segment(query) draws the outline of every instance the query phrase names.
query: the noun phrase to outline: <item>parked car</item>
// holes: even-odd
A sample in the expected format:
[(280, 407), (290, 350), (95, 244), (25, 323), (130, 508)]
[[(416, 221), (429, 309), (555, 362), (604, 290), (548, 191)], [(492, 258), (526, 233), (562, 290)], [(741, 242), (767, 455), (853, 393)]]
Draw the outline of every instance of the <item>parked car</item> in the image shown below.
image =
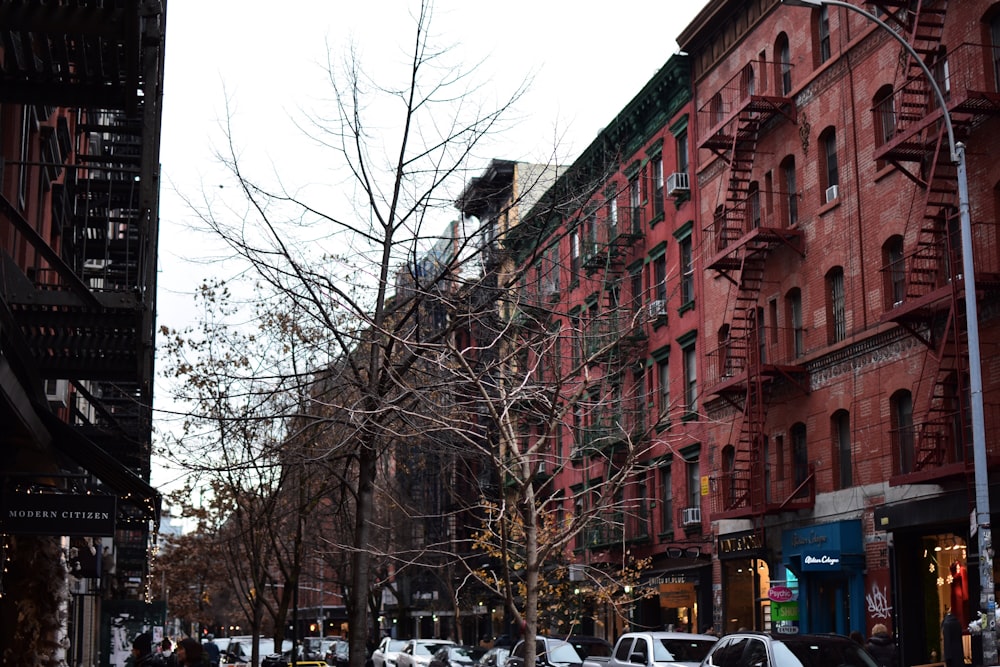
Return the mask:
[(791, 634), (785, 635), (748, 632), (738, 632), (721, 638), (701, 663), (701, 667), (740, 667), (748, 665), (758, 667), (877, 667), (875, 662), (863, 647), (850, 638), (838, 635), (803, 635)]
[(449, 640), (435, 639), (412, 639), (407, 641), (399, 652), (396, 662), (396, 667), (428, 667), (431, 659), (435, 652), (441, 648), (455, 645), (455, 643)]
[(600, 637), (584, 635), (572, 635), (567, 638), (568, 642), (572, 644), (582, 658), (586, 659), (590, 657), (610, 657), (612, 653), (612, 645), (606, 640)]
[(399, 652), (406, 644), (406, 640), (388, 637), (384, 637), (376, 648), (371, 657), (372, 661), (373, 667), (397, 667), (397, 659)]
[[(241, 666), (251, 664), (253, 637), (233, 637), (227, 647), (226, 656), (224, 664)], [(259, 660), (263, 661), (265, 657), (278, 653), (275, 649), (273, 638), (260, 637), (259, 642)], [(291, 651), (293, 645), (290, 640), (284, 640), (281, 655)]]
[[(572, 645), (564, 640), (547, 637), (536, 637), (536, 658), (535, 667), (582, 667), (583, 659)], [(525, 667), (525, 642), (521, 639), (514, 647), (506, 662), (504, 667)]]
[(427, 667), (472, 667), (476, 662), (477, 658), (485, 653), (485, 649), (476, 649), (472, 647), (460, 645), (453, 645), (439, 648), (431, 657)]
[(510, 647), (497, 647), (495, 646), (487, 651), (476, 663), (477, 667), (504, 667), (505, 662), (510, 652)]
[(324, 658), (328, 665), (335, 667), (347, 667), (349, 663), (349, 642), (345, 640), (335, 640), (329, 644), (324, 654)]
[(698, 667), (702, 660), (717, 641), (716, 636), (664, 631), (640, 632), (624, 633), (617, 641), (610, 657), (593, 655), (584, 660), (584, 667)]

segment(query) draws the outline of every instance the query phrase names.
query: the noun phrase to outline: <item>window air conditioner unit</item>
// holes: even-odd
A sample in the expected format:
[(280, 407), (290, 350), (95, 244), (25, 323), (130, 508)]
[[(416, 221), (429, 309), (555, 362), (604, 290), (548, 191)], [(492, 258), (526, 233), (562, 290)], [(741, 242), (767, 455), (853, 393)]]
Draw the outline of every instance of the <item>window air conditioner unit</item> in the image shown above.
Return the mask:
[(46, 379), (44, 385), (46, 397), (49, 403), (64, 407), (67, 405), (68, 395), (68, 381), (59, 379)]
[(667, 195), (670, 196), (682, 194), (686, 194), (690, 192), (689, 181), (689, 175), (685, 172), (676, 172), (669, 175), (666, 182), (666, 187)]
[(690, 507), (682, 509), (682, 526), (691, 526), (701, 524), (701, 507)]
[(656, 320), (666, 317), (666, 304), (665, 300), (653, 300), (648, 305), (648, 316), (650, 320)]
[(826, 189), (825, 194), (826, 200), (826, 204), (838, 198), (838, 185), (832, 185)]

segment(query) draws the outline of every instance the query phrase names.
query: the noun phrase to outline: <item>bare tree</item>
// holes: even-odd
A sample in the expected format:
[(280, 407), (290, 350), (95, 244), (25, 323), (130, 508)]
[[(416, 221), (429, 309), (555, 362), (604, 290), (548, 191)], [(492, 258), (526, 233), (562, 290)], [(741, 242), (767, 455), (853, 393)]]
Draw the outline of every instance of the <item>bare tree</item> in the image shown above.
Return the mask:
[[(616, 534), (635, 500), (624, 497), (645, 440), (620, 407), (645, 397), (621, 397), (612, 378), (595, 368), (631, 331), (626, 322), (595, 335), (550, 306), (551, 276), (566, 260), (552, 254), (568, 229), (551, 223), (580, 208), (604, 181), (604, 171), (561, 182), (534, 210), (529, 223), (493, 237), (490, 220), (463, 217), (442, 232), (438, 215), (456, 200), (451, 184), (462, 185), (478, 163), (479, 144), (498, 129), (523, 90), (485, 110), (468, 71), (447, 66), (449, 51), (433, 49), (430, 1), (421, 4), (404, 82), (395, 87), (369, 76), (352, 51), (343, 70), (329, 67), (334, 95), (330, 116), (315, 115), (306, 130), (349, 176), (340, 184), (355, 204), (349, 215), (330, 213), (329, 202), (308, 201), (303, 189), (264, 185), (245, 171), (237, 138), (230, 131), (223, 159), (238, 186), (242, 206), (219, 206), (208, 198), (196, 208), (203, 222), (230, 246), (259, 287), (258, 326), (225, 349), (217, 337), (200, 344), (220, 347), (205, 369), (189, 364), (182, 372), (197, 374), (198, 402), (189, 422), (211, 425), (224, 452), (200, 468), (226, 475), (233, 490), (245, 486), (263, 491), (233, 503), (233, 521), (277, 516), (269, 507), (281, 507), (296, 519), (280, 535), (294, 535), (293, 552), (281, 557), (282, 543), (273, 535), (255, 548), (272, 560), (243, 574), (256, 601), (279, 570), (286, 588), (295, 585), (303, 556), (302, 527), (312, 512), (341, 512), (352, 521), (350, 535), (331, 534), (324, 547), (331, 558), (346, 554), (337, 567), (348, 610), (352, 666), (360, 667), (366, 653), (370, 614), (377, 612), (381, 590), (393, 591), (402, 573), (419, 570), (444, 583), (456, 607), (468, 577), (499, 595), (530, 641), (538, 630), (539, 602), (548, 563), (561, 561), (579, 535), (601, 521), (608, 536)], [(517, 217), (561, 170), (542, 164), (511, 193), (502, 212)], [(625, 558), (585, 573), (591, 583), (611, 591), (630, 581), (638, 565)], [(553, 487), (553, 468), (582, 466), (590, 482), (568, 496)], [(599, 424), (609, 429), (605, 440), (587, 436), (568, 458), (557, 448), (563, 433), (594, 434)], [(389, 99), (396, 114), (391, 121), (367, 117), (379, 99)], [(274, 502), (290, 485), (297, 491), (293, 512)], [(306, 472), (321, 471), (327, 483), (301, 483)], [(575, 355), (566, 355), (567, 341), (591, 341)], [(618, 409), (619, 422), (598, 424), (596, 414), (613, 415)], [(477, 538), (457, 526), (475, 526)], [(506, 257), (496, 262), (497, 241)], [(224, 449), (238, 435), (240, 446)]]

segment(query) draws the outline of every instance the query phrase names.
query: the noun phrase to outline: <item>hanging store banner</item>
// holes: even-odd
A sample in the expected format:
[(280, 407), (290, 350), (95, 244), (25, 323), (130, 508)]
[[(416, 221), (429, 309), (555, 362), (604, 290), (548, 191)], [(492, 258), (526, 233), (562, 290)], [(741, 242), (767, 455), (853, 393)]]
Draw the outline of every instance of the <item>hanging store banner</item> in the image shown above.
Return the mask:
[(115, 536), (116, 496), (105, 495), (21, 493), (4, 493), (0, 502), (0, 531), (10, 534), (19, 534), (90, 537)]

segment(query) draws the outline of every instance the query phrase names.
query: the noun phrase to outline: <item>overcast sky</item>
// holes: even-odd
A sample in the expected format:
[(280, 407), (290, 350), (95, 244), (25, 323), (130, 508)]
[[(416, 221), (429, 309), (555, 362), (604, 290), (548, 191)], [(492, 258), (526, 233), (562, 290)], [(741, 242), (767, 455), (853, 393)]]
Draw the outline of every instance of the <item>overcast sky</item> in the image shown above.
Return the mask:
[[(158, 323), (178, 328), (191, 321), (190, 295), (199, 282), (213, 275), (217, 265), (191, 261), (204, 256), (211, 240), (191, 229), (196, 223), (183, 198), (195, 198), (223, 181), (214, 153), (223, 140), (220, 121), (227, 116), (226, 100), (244, 149), (269, 168), (284, 171), (303, 167), (296, 143), (301, 138), (290, 120), (331, 93), (323, 75), (328, 50), (339, 60), (350, 42), (357, 43), (362, 64), (401, 57), (411, 48), (416, 0), (284, 0), (280, 3), (249, 0), (172, 0), (168, 4), (166, 60), (161, 156), (162, 161)], [(499, 92), (508, 91), (527, 75), (534, 81), (516, 108), (517, 125), (494, 140), (495, 158), (542, 161), (551, 159), (555, 137), (559, 136), (558, 158), (566, 163), (576, 156), (677, 50), (676, 37), (705, 4), (705, 0), (619, 0), (609, 3), (550, 0), (436, 0), (432, 30), (438, 44), (454, 46), (462, 63), (481, 63), (475, 75)], [(154, 484), (170, 483), (172, 475), (154, 466)], [(167, 393), (161, 381), (157, 383), (158, 406)]]

